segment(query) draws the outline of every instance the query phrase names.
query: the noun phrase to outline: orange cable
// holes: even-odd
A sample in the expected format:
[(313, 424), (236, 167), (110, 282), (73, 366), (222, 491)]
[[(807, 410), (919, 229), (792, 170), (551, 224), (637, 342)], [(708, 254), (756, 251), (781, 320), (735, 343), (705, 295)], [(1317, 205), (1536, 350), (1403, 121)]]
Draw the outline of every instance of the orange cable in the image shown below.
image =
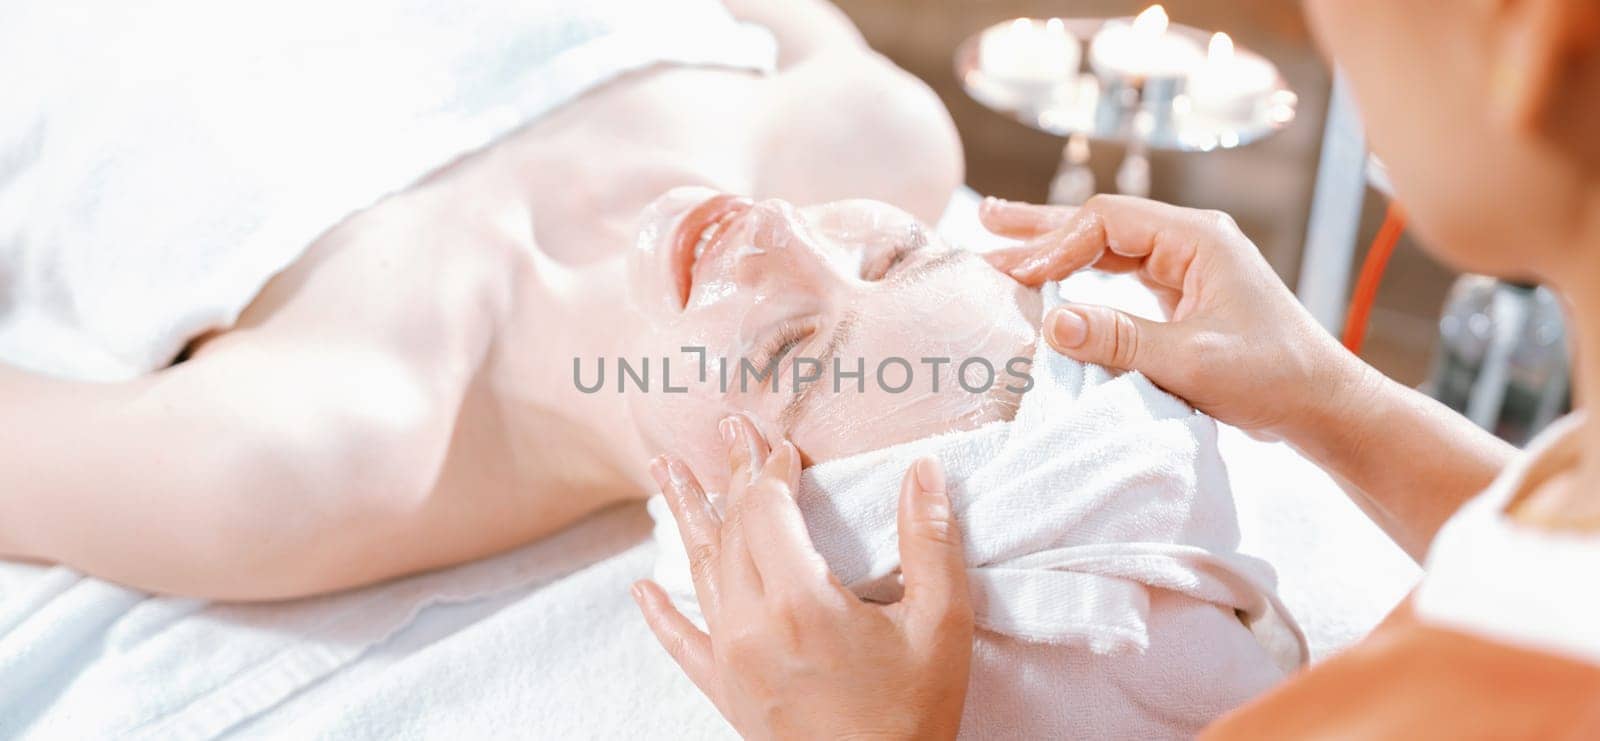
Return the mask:
[(1344, 326), (1343, 343), (1352, 353), (1359, 354), (1363, 346), (1370, 315), (1380, 282), (1405, 226), (1405, 218), (1398, 204), (1390, 202), (1383, 223), (1378, 232), (1365, 259), (1351, 298)]

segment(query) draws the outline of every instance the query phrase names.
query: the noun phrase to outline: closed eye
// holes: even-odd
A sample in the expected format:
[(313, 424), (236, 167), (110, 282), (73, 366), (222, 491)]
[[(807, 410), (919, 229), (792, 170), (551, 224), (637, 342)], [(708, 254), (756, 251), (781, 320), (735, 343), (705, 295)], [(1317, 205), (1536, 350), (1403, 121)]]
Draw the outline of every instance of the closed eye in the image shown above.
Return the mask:
[(872, 269), (864, 271), (863, 279), (873, 281), (880, 281), (884, 279), (913, 254), (927, 246), (927, 236), (919, 225), (912, 225), (903, 239), (895, 245), (885, 258), (878, 260), (879, 264)]
[(906, 245), (898, 245), (883, 259), (879, 260), (881, 267), (875, 267), (865, 272), (863, 278), (870, 281), (880, 281), (887, 277), (895, 268), (903, 263), (911, 255), (911, 251)]
[(782, 325), (763, 345), (759, 352), (761, 360), (760, 368), (768, 368), (777, 362), (815, 333), (816, 329), (814, 322), (804, 321), (790, 321)]

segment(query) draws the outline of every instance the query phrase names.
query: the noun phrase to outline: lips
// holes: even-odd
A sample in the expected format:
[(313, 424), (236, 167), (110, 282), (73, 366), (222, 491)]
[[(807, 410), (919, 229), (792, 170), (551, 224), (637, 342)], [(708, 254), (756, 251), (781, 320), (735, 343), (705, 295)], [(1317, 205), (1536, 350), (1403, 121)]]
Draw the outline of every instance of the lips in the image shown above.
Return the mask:
[[(670, 262), (681, 305), (686, 307), (693, 288), (693, 275), (697, 262), (714, 258), (720, 251), (735, 221), (751, 208), (750, 199), (725, 194), (712, 197), (691, 209), (679, 222), (669, 240), (672, 258)], [(702, 237), (709, 237), (709, 242), (701, 248)]]

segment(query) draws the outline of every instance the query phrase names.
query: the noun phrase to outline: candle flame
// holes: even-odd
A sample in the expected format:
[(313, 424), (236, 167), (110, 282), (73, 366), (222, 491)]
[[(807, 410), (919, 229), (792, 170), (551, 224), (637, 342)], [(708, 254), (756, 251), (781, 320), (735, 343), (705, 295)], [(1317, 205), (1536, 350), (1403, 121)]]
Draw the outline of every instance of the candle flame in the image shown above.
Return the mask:
[(1232, 62), (1235, 54), (1235, 46), (1230, 36), (1223, 32), (1218, 32), (1212, 36), (1209, 44), (1207, 62), (1213, 65), (1224, 65)]
[(1141, 36), (1148, 37), (1160, 36), (1168, 30), (1169, 20), (1167, 13), (1161, 4), (1155, 4), (1140, 13), (1133, 22), (1133, 32)]
[(1033, 21), (1028, 18), (1017, 18), (1011, 22), (1011, 34), (1017, 34), (1028, 33), (1032, 31)]
[(1046, 31), (1052, 34), (1057, 35), (1064, 34), (1066, 31), (1064, 20), (1058, 17), (1052, 17), (1046, 21)]

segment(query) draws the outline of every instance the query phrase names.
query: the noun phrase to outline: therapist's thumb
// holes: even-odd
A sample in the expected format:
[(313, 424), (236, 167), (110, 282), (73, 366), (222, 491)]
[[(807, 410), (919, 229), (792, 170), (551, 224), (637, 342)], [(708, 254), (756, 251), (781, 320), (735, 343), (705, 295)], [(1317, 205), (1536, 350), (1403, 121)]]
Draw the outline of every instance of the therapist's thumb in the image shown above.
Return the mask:
[(1058, 352), (1074, 359), (1119, 370), (1137, 370), (1158, 382), (1166, 360), (1173, 351), (1173, 328), (1167, 323), (1151, 321), (1102, 306), (1070, 304), (1052, 309), (1045, 317), (1042, 330), (1047, 343)]
[(941, 623), (950, 616), (969, 612), (964, 551), (942, 468), (935, 458), (925, 457), (914, 462), (903, 478), (899, 504), (898, 533), (905, 592), (903, 602), (912, 613)]

